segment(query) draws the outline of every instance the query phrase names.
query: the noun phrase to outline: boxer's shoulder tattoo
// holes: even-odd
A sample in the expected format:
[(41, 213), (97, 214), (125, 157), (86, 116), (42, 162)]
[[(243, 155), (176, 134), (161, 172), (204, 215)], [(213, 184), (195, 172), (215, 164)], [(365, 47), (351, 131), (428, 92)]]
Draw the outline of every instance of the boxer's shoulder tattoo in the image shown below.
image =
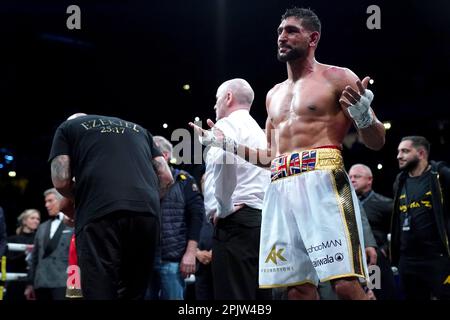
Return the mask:
[(71, 178), (70, 171), (70, 160), (69, 156), (65, 155), (59, 155), (52, 160), (51, 165), (51, 173), (52, 177), (61, 180), (66, 180)]

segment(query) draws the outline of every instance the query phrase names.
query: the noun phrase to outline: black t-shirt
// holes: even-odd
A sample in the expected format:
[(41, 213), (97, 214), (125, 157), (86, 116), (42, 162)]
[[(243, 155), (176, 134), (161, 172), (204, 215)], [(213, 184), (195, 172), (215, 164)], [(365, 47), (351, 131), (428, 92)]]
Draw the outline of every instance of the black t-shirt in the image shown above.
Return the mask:
[(49, 161), (60, 155), (69, 155), (72, 173), (75, 178), (76, 225), (75, 229), (78, 233), (84, 225), (94, 219), (115, 211), (124, 210), (139, 212), (148, 212), (159, 217), (160, 212), (159, 191), (158, 179), (152, 165), (152, 159), (162, 155), (154, 144), (152, 135), (144, 128), (134, 123), (113, 117), (94, 115), (88, 115), (63, 122), (58, 128), (55, 134), (50, 154)]
[(400, 248), (402, 255), (415, 257), (419, 256), (424, 257), (439, 254), (444, 252), (443, 244), (440, 240), (433, 212), (432, 203), (432, 198), (431, 183), (432, 179), (431, 172), (428, 171), (420, 176), (407, 178), (401, 192), (399, 200), (401, 237), (401, 244)]

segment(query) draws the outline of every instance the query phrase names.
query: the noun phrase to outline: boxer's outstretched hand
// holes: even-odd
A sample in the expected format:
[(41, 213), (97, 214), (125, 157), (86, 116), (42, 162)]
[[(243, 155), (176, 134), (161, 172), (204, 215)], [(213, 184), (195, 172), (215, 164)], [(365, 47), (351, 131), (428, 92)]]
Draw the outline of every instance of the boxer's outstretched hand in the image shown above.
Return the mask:
[(369, 77), (365, 77), (362, 82), (357, 79), (356, 83), (359, 92), (350, 86), (346, 86), (343, 92), (339, 101), (343, 110), (348, 112), (348, 114), (353, 120), (355, 124), (358, 129), (363, 129), (368, 127), (372, 125), (374, 121), (374, 116), (371, 110), (371, 103), (374, 97), (373, 92), (367, 88), (370, 79)]
[(370, 79), (370, 77), (366, 76), (362, 81), (358, 80), (357, 79), (356, 84), (358, 88), (358, 92), (353, 88), (350, 86), (346, 86), (342, 93), (339, 101), (341, 105), (344, 109), (346, 109), (352, 105), (356, 105), (361, 99), (362, 96), (364, 95), (369, 83)]

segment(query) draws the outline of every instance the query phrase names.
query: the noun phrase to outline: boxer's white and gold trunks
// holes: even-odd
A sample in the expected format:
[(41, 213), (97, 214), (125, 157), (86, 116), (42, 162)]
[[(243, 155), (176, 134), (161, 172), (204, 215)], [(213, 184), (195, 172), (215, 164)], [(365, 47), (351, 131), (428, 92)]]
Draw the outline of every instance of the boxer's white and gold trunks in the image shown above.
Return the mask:
[(259, 266), (259, 284), (261, 288), (289, 286), (311, 283), (315, 285), (321, 282), (344, 277), (367, 277), (367, 270), (360, 213), (357, 197), (345, 171), (341, 154), (337, 148), (325, 147), (282, 155), (271, 162), (271, 182), (265, 195), (262, 214)]

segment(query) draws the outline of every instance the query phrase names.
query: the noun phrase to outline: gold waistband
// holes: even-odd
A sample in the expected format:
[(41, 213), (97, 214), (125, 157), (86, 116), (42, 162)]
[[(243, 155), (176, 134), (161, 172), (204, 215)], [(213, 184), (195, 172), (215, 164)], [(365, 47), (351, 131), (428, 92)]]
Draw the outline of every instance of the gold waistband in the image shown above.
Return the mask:
[(344, 167), (343, 159), (340, 150), (333, 148), (319, 148), (315, 149), (307, 150), (282, 155), (272, 160), (271, 167), (271, 180), (274, 181), (281, 178), (300, 174), (305, 172), (317, 170), (330, 170)]

